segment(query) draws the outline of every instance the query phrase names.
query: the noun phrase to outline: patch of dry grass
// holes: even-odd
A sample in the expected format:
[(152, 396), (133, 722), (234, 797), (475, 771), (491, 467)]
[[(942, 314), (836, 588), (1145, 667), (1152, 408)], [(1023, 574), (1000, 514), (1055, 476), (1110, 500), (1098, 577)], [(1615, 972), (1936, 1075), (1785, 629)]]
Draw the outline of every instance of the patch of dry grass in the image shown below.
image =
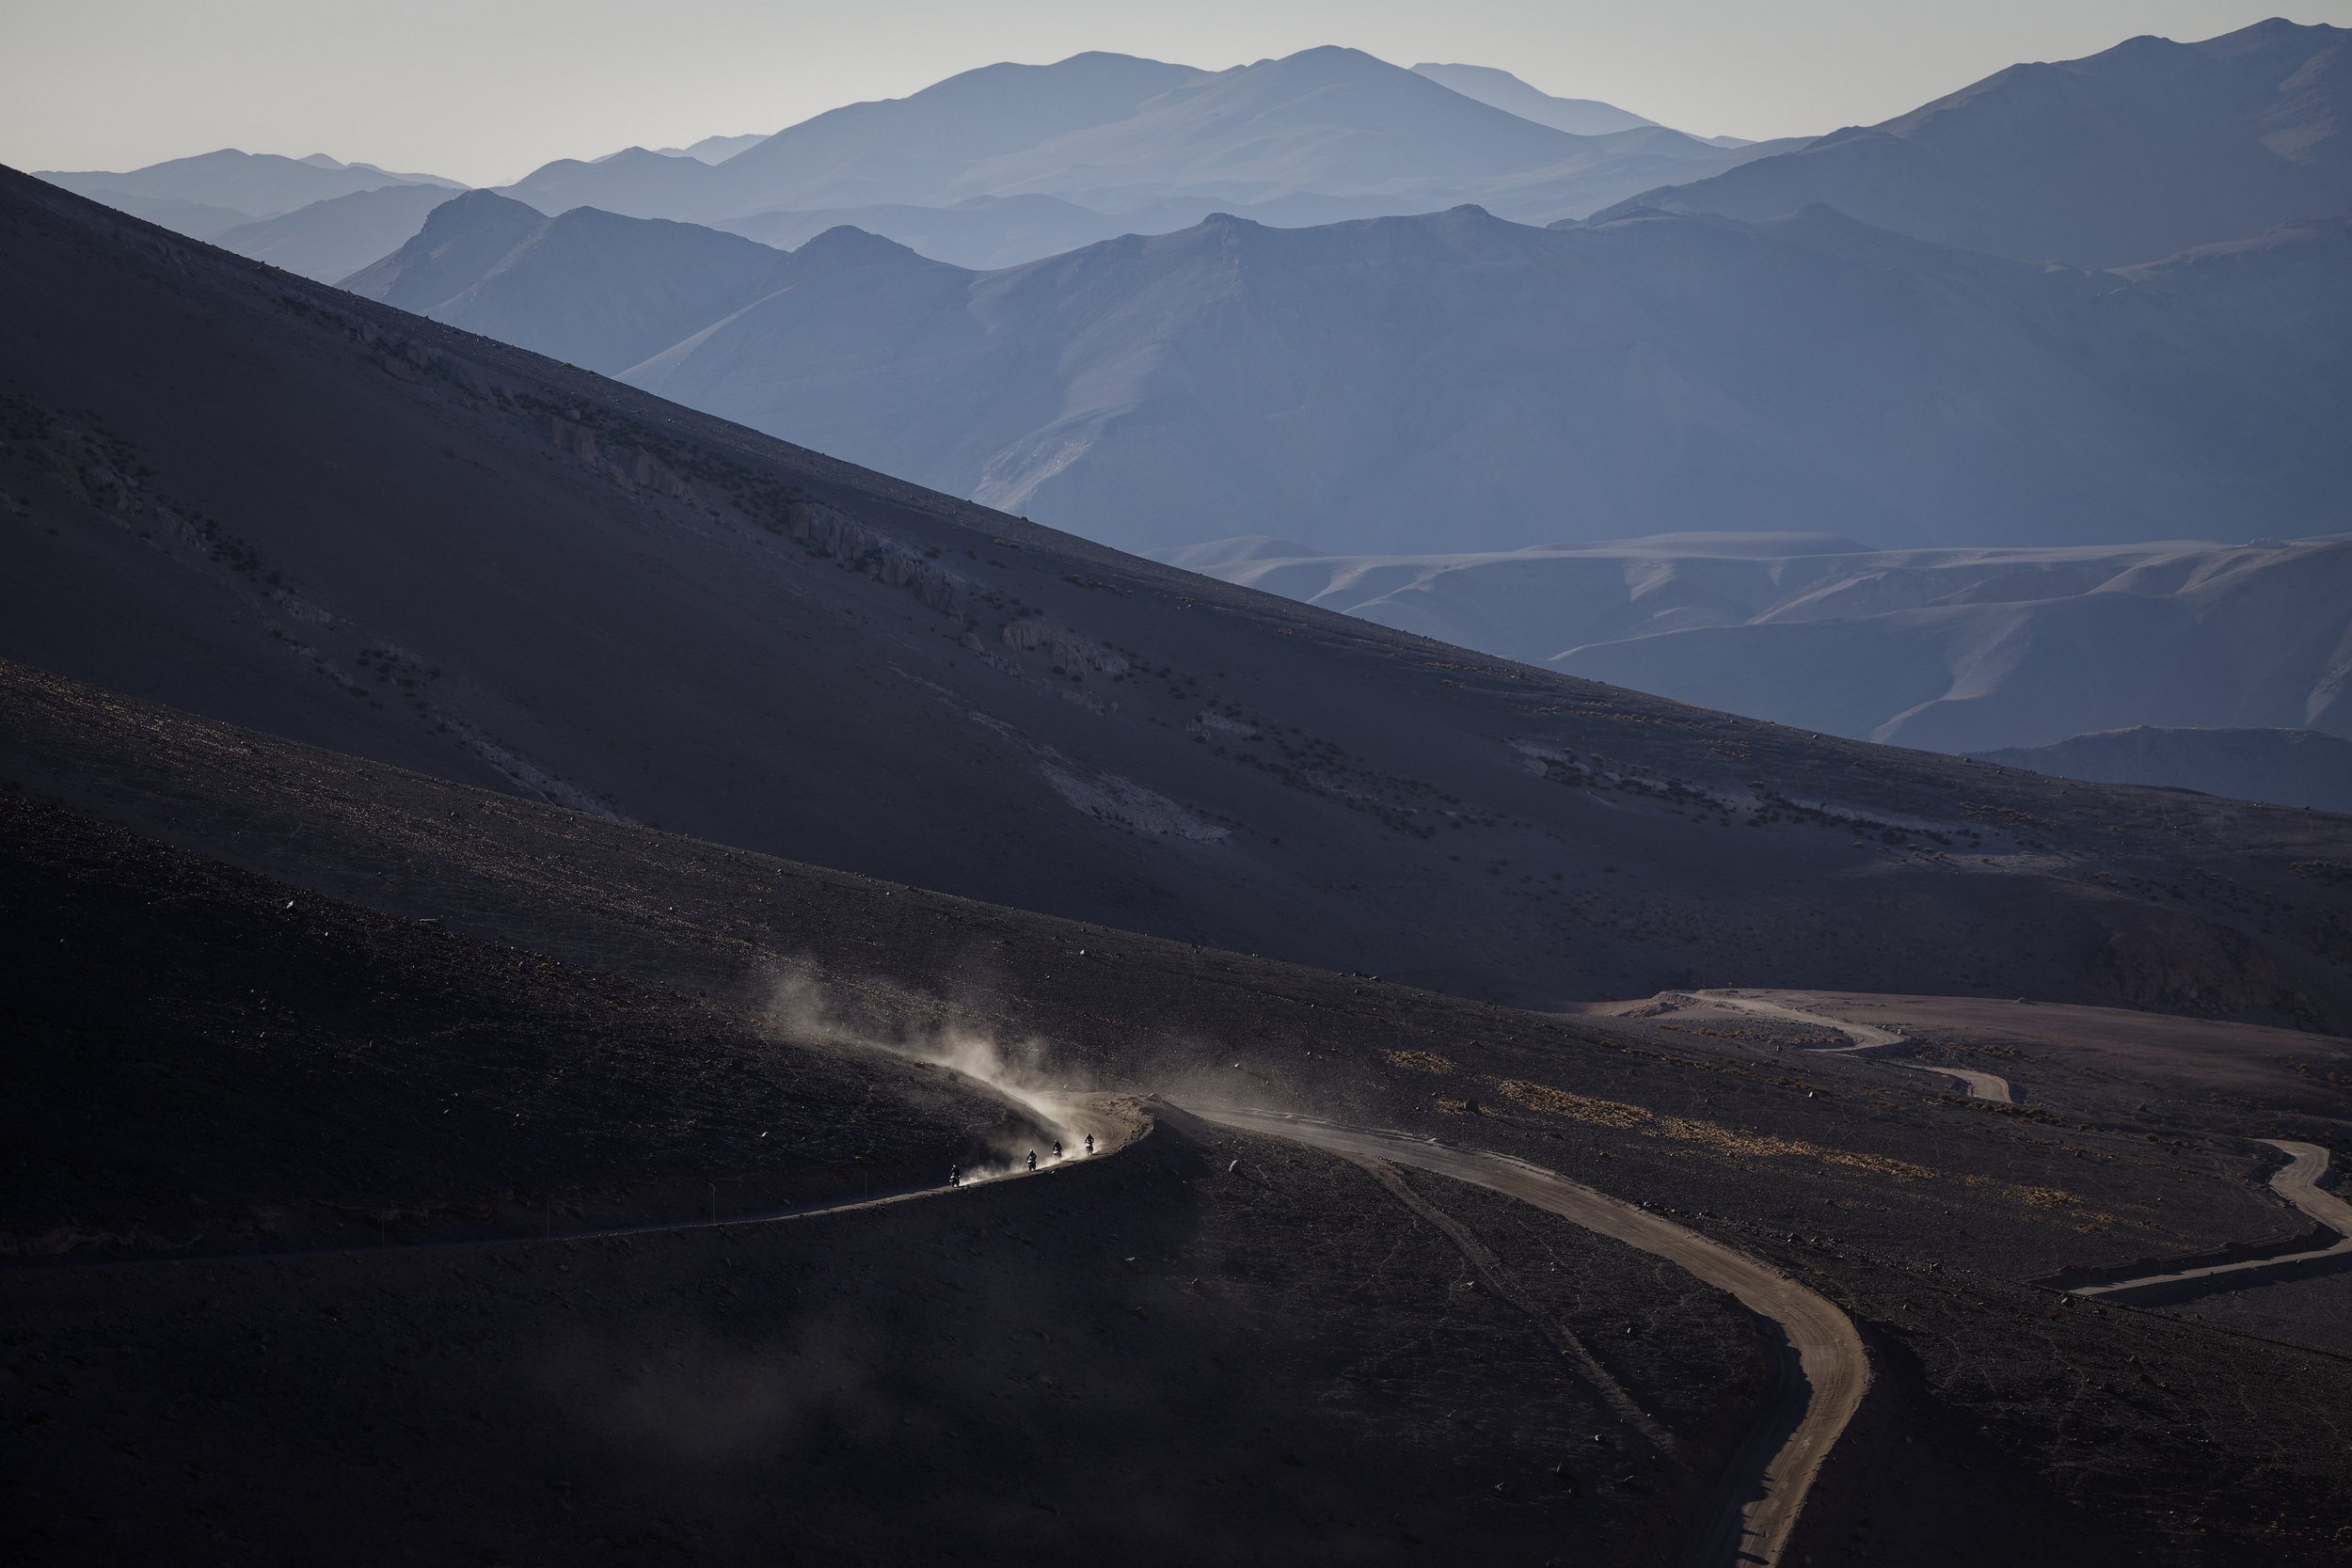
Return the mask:
[(1902, 1180), (1925, 1180), (1936, 1174), (1927, 1167), (1886, 1156), (1835, 1149), (1782, 1135), (1745, 1132), (1701, 1120), (1654, 1113), (1643, 1107), (1578, 1095), (1523, 1080), (1508, 1080), (1499, 1085), (1503, 1095), (1531, 1109), (1592, 1124), (1621, 1129), (1702, 1147), (1715, 1153), (1737, 1158), (1791, 1158), (1864, 1170)]

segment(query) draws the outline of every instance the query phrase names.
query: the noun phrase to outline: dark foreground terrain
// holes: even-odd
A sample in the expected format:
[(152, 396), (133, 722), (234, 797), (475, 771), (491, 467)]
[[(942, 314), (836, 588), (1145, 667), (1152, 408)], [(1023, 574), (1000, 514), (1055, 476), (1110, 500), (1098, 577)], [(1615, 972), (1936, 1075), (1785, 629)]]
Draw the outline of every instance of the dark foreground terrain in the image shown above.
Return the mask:
[[(2341, 817), (2075, 783), (1781, 730), (1479, 657), (1104, 552), (302, 282), (0, 175), (0, 283), (44, 308), (0, 315), (0, 927), (8, 1188), (0, 1202), (0, 1546), (12, 1561), (951, 1561), (1089, 1554), (1126, 1561), (1719, 1563), (1777, 1518), (1789, 1562), (2265, 1564), (2352, 1560), (2339, 1275), (2249, 1273), (2193, 1301), (2072, 1292), (2197, 1260), (2310, 1251), (2314, 1217), (2274, 1188), (2284, 1138), (2318, 1156), (2352, 1145), (2352, 824)], [(1311, 1147), (1287, 1112), (1347, 1129)]]
[[(1550, 1016), (1051, 919), (754, 855), (339, 757), (17, 671), (8, 685), (11, 951), (74, 935), (146, 959), (152, 1002), (92, 1005), (99, 956), (29, 968), (10, 1028), (17, 1147), (90, 1154), (18, 1165), (8, 1303), (13, 1545), (31, 1561), (166, 1550), (176, 1558), (532, 1561), (605, 1545), (629, 1560), (980, 1560), (1009, 1548), (1115, 1551), (1139, 1560), (1673, 1560), (1779, 1375), (1770, 1329), (1670, 1266), (1479, 1189), (1201, 1126), (1175, 1108), (1257, 1104), (1518, 1154), (1783, 1267), (1852, 1316), (1870, 1363), (1867, 1393), (1806, 1501), (1788, 1560), (1976, 1563), (1995, 1551), (2122, 1564), (2344, 1561), (2352, 1369), (2290, 1307), (2241, 1334), (2189, 1309), (2071, 1301), (2044, 1281), (2063, 1271), (2289, 1242), (2309, 1227), (2267, 1193), (2261, 1129), (2344, 1143), (2345, 1044), (2281, 1030), (2195, 1047), (2199, 1023), (2163, 1020), (2145, 1063), (2020, 1041), (1962, 1018), (1932, 1049), (2010, 1069), (2019, 1103), (1979, 1103), (1891, 1063), (1812, 1055), (1836, 1031), (1750, 1015)], [(904, 1065), (907, 1045), (983, 1038), (1007, 1082), (1160, 1098), (1140, 1140), (1074, 1169), (804, 1218), (572, 1243), (533, 1234), (628, 1200), (623, 1166), (654, 1172), (650, 1219), (699, 1180), (723, 1220), (763, 1202), (768, 1122), (797, 1140), (809, 1199), (867, 1155), (882, 1186), (958, 1150), (986, 1155), (1028, 1113), (995, 1090)], [(236, 950), (315, 978), (270, 996), (294, 1038), (274, 1065), (238, 1015)], [(360, 1210), (406, 1249), (269, 1258)], [(465, 1043), (399, 1050), (361, 1106), (342, 1103), (355, 1036)], [(433, 1109), (454, 1087), (484, 1120), (471, 1160), (437, 1158)], [(615, 1132), (603, 1109), (626, 1096), (711, 1135)], [(652, 1094), (631, 1077), (638, 1048), (724, 1090)], [(202, 1232), (125, 1238), (110, 1215), (195, 1209)], [(828, 1074), (859, 1039), (890, 1044), (853, 1091)], [(140, 1082), (169, 1065), (169, 1113), (142, 1110)], [(436, 1251), (416, 1243), (473, 1241), (519, 1215), (507, 1243)], [(586, 998), (632, 1003), (584, 1036)], [(547, 1063), (577, 1087), (550, 1104)], [(537, 1134), (492, 1135), (516, 1111)]]

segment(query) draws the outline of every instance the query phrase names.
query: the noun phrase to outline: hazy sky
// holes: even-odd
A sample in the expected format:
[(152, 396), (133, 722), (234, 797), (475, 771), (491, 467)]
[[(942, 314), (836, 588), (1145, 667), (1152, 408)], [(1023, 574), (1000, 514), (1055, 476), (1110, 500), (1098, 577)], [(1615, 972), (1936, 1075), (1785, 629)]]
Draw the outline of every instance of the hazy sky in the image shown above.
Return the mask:
[[(1145, 7), (1060, 0), (903, 0), (899, 4), (728, 0), (0, 0), (0, 161), (22, 168), (123, 168), (225, 146), (298, 155), (318, 151), (483, 183), (507, 182), (548, 160), (780, 127), (849, 101), (903, 95), (953, 72), (1002, 59), (1041, 62), (1096, 48), (1218, 69), (1323, 43), (1350, 44), (1404, 66), (1428, 59), (1498, 65), (1557, 95), (1603, 99), (1688, 131), (1764, 138), (1883, 119), (2016, 60), (2073, 58), (2142, 32), (2197, 40), (2277, 14), (2275, 0), (1199, 0)], [(2301, 22), (2352, 23), (2352, 0), (2309, 0), (2285, 13)]]

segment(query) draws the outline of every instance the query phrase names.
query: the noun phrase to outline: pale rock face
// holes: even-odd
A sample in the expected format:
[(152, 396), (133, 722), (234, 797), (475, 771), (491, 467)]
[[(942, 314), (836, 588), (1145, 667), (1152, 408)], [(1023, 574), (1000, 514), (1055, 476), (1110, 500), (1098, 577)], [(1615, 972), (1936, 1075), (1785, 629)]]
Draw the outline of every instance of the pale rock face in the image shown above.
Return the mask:
[(1203, 844), (1216, 844), (1232, 836), (1230, 829), (1204, 822), (1173, 800), (1131, 780), (1108, 774), (1086, 776), (1048, 764), (1042, 771), (1057, 795), (1072, 806), (1089, 816), (1141, 832)]

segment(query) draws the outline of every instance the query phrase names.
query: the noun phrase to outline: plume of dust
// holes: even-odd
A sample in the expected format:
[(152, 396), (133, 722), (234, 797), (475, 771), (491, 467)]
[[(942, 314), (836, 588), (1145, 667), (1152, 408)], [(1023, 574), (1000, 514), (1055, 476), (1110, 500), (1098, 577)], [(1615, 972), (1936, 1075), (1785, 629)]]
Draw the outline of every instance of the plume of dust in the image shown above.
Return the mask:
[(965, 1185), (1025, 1172), (1031, 1153), (1041, 1169), (1054, 1163), (1053, 1145), (1059, 1142), (1066, 1159), (1080, 1157), (1091, 1133), (1096, 1153), (1106, 1151), (1121, 1135), (1114, 1119), (1091, 1108), (1085, 1096), (1047, 1066), (1044, 1043), (1032, 1037), (1009, 1041), (939, 1000), (909, 992), (883, 981), (863, 981), (854, 988), (869, 1012), (890, 1020), (887, 1024), (851, 1017), (815, 975), (813, 965), (779, 966), (771, 975), (763, 1018), (774, 1037), (793, 1043), (814, 1042), (875, 1051), (943, 1069), (973, 1081), (1019, 1113), (1039, 1133), (1034, 1140), (1005, 1131), (990, 1138), (993, 1159), (961, 1170)]

